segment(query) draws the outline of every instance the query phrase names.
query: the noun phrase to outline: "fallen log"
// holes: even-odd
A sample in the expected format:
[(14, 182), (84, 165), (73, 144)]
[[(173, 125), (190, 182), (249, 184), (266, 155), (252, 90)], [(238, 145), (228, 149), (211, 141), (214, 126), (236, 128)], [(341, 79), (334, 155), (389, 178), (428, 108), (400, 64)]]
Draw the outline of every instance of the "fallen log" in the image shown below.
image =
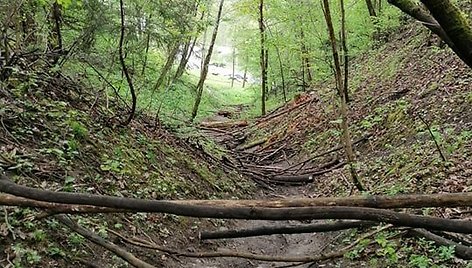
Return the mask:
[[(17, 185), (4, 176), (0, 178), (0, 191), (19, 196), (41, 201), (66, 204), (89, 205), (130, 210), (137, 212), (165, 213), (183, 216), (202, 218), (237, 219), (258, 220), (271, 220), (275, 221), (288, 220), (338, 219), (365, 220), (389, 223), (394, 225), (462, 233), (472, 233), (472, 221), (464, 220), (452, 220), (427, 216), (421, 216), (378, 209), (340, 206), (334, 207), (283, 207), (275, 208), (261, 207), (235, 206), (233, 202), (228, 200), (220, 202), (221, 206), (207, 205), (213, 201), (179, 201), (157, 200), (147, 200), (77, 193), (56, 192)], [(462, 200), (469, 205), (472, 201), (471, 193), (448, 195), (457, 198), (448, 200), (450, 204)], [(429, 204), (422, 205), (430, 207)]]
[(320, 223), (297, 225), (275, 226), (263, 226), (251, 229), (217, 231), (209, 232), (200, 232), (200, 240), (218, 239), (237, 238), (272, 235), (279, 234), (297, 234), (306, 233), (323, 232), (338, 231), (347, 229), (368, 227), (376, 225), (376, 222), (364, 221), (336, 221), (338, 222), (324, 223)]
[[(144, 203), (147, 205), (155, 204), (159, 206), (162, 204), (185, 205), (227, 207), (271, 208), (311, 207), (316, 206), (343, 206), (358, 207), (381, 208), (415, 208), (438, 207), (467, 207), (472, 206), (472, 192), (460, 193), (424, 194), (415, 195), (413, 194), (408, 194), (392, 196), (385, 195), (337, 197), (305, 198), (294, 198), (263, 200), (145, 200), (133, 198), (129, 198), (113, 197), (100, 195), (58, 192), (38, 189), (16, 184), (3, 175), (0, 178), (0, 192), (35, 200), (49, 202), (67, 204), (75, 204), (117, 208), (116, 204), (125, 206), (128, 201), (132, 203), (136, 202), (141, 204)], [(108, 203), (108, 205), (102, 205), (91, 202), (90, 200), (99, 200), (100, 203)], [(68, 199), (66, 201), (59, 198), (63, 196)], [(126, 209), (123, 207), (117, 207), (121, 209)], [(42, 207), (40, 206), (31, 206), (34, 207)]]
[(462, 259), (467, 260), (472, 260), (472, 248), (468, 247), (445, 238), (427, 231), (423, 229), (413, 229), (409, 231), (414, 235), (418, 237), (423, 237), (436, 243), (437, 245), (442, 246), (453, 246), (455, 251), (454, 252), (456, 256)]

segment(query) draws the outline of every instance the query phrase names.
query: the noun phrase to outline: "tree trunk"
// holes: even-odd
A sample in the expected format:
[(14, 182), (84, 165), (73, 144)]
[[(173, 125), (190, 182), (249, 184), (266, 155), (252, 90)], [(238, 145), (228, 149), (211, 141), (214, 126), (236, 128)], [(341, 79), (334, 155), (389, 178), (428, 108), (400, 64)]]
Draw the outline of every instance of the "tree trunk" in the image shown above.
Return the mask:
[(245, 67), (243, 78), (242, 88), (245, 88), (247, 77), (247, 64)]
[(166, 62), (155, 85), (154, 86), (153, 90), (159, 90), (159, 89), (164, 81), (174, 62), (180, 46), (179, 42), (176, 41), (172, 47), (170, 51)]
[(313, 79), (313, 78), (311, 70), (311, 66), (309, 56), (309, 52), (306, 46), (305, 41), (305, 34), (302, 26), (300, 26), (300, 42), (302, 58), (302, 65), (303, 71), (306, 75), (307, 80), (310, 85)]
[(351, 100), (349, 98), (348, 87), (349, 63), (349, 59), (347, 43), (346, 25), (345, 10), (344, 0), (340, 0), (341, 20), (341, 40), (343, 52), (344, 60), (343, 64), (344, 70), (344, 77), (343, 92), (346, 103), (347, 103)]
[[(438, 22), (461, 53), (467, 60), (467, 62), (472, 63), (472, 28), (467, 18), (465, 18), (457, 6), (456, 6), (449, 0), (420, 0), (429, 10), (433, 16)], [(468, 66), (472, 68), (472, 64)]]
[(52, 57), (52, 65), (56, 64), (59, 60), (62, 52), (63, 46), (61, 27), (62, 25), (62, 14), (61, 7), (56, 0), (53, 4), (51, 14), (51, 22), (53, 25), (52, 29), (50, 33), (50, 41), (48, 42), (49, 50), (52, 54), (51, 59)]
[(235, 66), (236, 50), (237, 49), (233, 48), (232, 59), (232, 69), (231, 84), (231, 88), (235, 87), (234, 86), (235, 76)]
[(123, 47), (125, 31), (125, 24), (124, 5), (123, 0), (120, 0), (120, 15), (121, 21), (120, 34), (119, 47), (119, 51), (120, 65), (121, 63), (122, 70), (125, 75), (130, 91), (132, 99), (132, 106), (127, 119), (126, 120), (123, 124), (125, 126), (129, 124), (132, 120), (134, 117), (136, 109), (137, 99), (135, 91), (132, 80), (125, 63), (125, 59), (123, 51)]
[(260, 33), (261, 51), (260, 55), (261, 77), (261, 114), (264, 115), (266, 114), (266, 105), (267, 83), (267, 64), (266, 59), (267, 61), (267, 54), (266, 56), (267, 51), (265, 41), (266, 38), (264, 20), (264, 15), (263, 11), (264, 7), (264, 1), (260, 0), (259, 5), (259, 27)]
[(198, 113), (198, 109), (200, 104), (203, 91), (204, 85), (208, 71), (209, 65), (211, 58), (218, 31), (219, 26), (221, 18), (224, 0), (220, 0), (217, 17), (215, 26), (210, 43), (208, 51), (205, 57), (205, 59), (201, 73), (199, 81), (197, 85), (196, 90), (197, 94), (191, 117), (191, 121), (193, 121)]
[[(197, 34), (193, 39), (193, 41), (189, 40), (184, 49), (185, 53), (182, 53), (182, 57), (178, 67), (174, 76), (172, 82), (173, 83), (180, 78), (183, 74), (190, 58), (192, 55), (198, 38)], [(204, 10), (199, 18), (200, 22), (202, 22), (204, 18), (205, 14)], [(198, 3), (195, 8), (195, 16), (198, 10)]]
[(369, 12), (369, 14), (371, 17), (375, 17), (377, 16), (375, 10), (374, 6), (372, 2), (372, 0), (365, 0), (366, 2), (367, 7)]
[(341, 99), (341, 105), (340, 109), (342, 120), (341, 124), (343, 132), (343, 137), (344, 141), (342, 143), (344, 144), (346, 156), (349, 164), (352, 178), (354, 184), (359, 191), (363, 191), (365, 190), (358, 176), (354, 166), (355, 156), (352, 148), (352, 144), (347, 119), (348, 121), (348, 112), (346, 100), (345, 96), (342, 91), (343, 87), (343, 81), (337, 45), (336, 42), (334, 30), (332, 22), (330, 9), (328, 0), (323, 0), (324, 9), (324, 13), (327, 25), (332, 48), (336, 82), (338, 93)]
[(143, 63), (141, 74), (143, 76), (145, 75), (146, 67), (147, 67), (148, 55), (149, 50), (150, 46), (150, 37), (151, 33), (149, 31), (147, 34), (146, 41), (146, 45), (144, 58)]
[(389, 3), (395, 6), (404, 12), (417, 20), (434, 33), (438, 35), (463, 61), (470, 67), (472, 68), (472, 57), (468, 56), (466, 52), (459, 48), (455, 42), (449, 35), (440, 23), (434, 18), (433, 18), (425, 8), (411, 0), (388, 0)]

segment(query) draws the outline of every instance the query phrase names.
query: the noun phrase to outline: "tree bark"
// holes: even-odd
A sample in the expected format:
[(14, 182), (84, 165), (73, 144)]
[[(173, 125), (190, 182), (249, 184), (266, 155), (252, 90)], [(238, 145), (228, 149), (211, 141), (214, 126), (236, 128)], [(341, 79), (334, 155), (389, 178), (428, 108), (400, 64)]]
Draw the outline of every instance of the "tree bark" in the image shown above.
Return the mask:
[(261, 114), (264, 115), (266, 114), (266, 104), (267, 84), (267, 54), (266, 56), (267, 51), (265, 42), (266, 36), (265, 32), (264, 15), (264, 0), (259, 0), (259, 23), (260, 37), (261, 51), (260, 55), (261, 77)]
[(198, 83), (196, 89), (197, 94), (191, 117), (191, 121), (193, 121), (197, 115), (199, 106), (201, 101), (204, 85), (208, 71), (210, 61), (218, 32), (218, 30), (221, 18), (224, 0), (220, 0), (217, 17), (215, 26), (208, 51), (205, 57), (205, 59)]
[(335, 77), (338, 93), (341, 99), (340, 109), (342, 120), (341, 125), (343, 132), (343, 139), (342, 143), (344, 144), (346, 156), (347, 158), (351, 173), (351, 176), (354, 184), (359, 191), (366, 191), (360, 180), (358, 176), (354, 166), (355, 162), (355, 157), (352, 145), (351, 137), (350, 132), (348, 126), (348, 111), (345, 95), (342, 91), (343, 87), (343, 83), (342, 74), (340, 66), (340, 62), (336, 40), (333, 26), (332, 22), (330, 9), (328, 0), (323, 0), (324, 12), (325, 18), (328, 28), (328, 33), (330, 37), (330, 41), (333, 55), (333, 59), (335, 70)]
[[(425, 5), (453, 42), (461, 53), (467, 60), (467, 62), (472, 63), (472, 28), (468, 20), (463, 15), (457, 6), (453, 4), (450, 0), (420, 0)], [(468, 66), (472, 68), (472, 64)]]
[(468, 66), (472, 68), (472, 59), (465, 54), (455, 43), (448, 35), (445, 30), (435, 18), (430, 15), (427, 9), (420, 5), (410, 0), (388, 0), (389, 3), (395, 6), (421, 23), (431, 31), (437, 35), (458, 55)]

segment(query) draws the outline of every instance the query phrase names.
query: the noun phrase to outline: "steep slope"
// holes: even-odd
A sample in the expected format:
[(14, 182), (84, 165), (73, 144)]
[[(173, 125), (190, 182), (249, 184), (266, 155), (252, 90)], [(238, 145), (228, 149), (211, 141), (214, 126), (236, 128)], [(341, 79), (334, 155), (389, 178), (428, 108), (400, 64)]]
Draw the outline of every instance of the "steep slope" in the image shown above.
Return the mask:
[[(449, 49), (436, 47), (437, 40), (424, 30), (416, 26), (405, 26), (385, 44), (354, 60), (351, 71), (350, 125), (358, 161), (356, 167), (370, 194), (381, 194), (467, 192), (472, 192), (472, 96), (472, 71), (455, 56)], [(308, 183), (291, 191), (278, 188), (274, 196), (310, 197), (329, 196), (345, 196), (356, 193), (348, 170), (345, 166), (345, 157), (340, 143), (341, 133), (337, 108), (338, 103), (334, 88), (327, 88), (325, 83), (314, 87), (312, 92), (301, 94), (294, 100), (256, 121), (247, 128), (235, 128), (227, 133), (226, 146), (236, 150), (235, 163), (239, 161), (244, 169), (263, 185), (283, 184), (292, 186)], [(466, 262), (452, 258), (443, 258), (439, 252), (446, 248), (438, 248), (421, 240), (400, 236), (385, 240), (392, 233), (384, 232), (374, 237), (374, 245), (358, 247), (337, 264), (352, 267), (362, 266), (377, 267), (404, 264), (414, 267), (428, 267), (434, 263), (451, 267), (468, 267)], [(462, 209), (406, 210), (413, 213), (452, 218), (469, 218), (470, 212), (467, 207)], [(344, 233), (345, 241), (332, 242), (328, 249), (335, 249), (358, 236)], [(463, 243), (468, 244), (472, 241), (472, 236), (463, 236)]]
[[(113, 98), (109, 100), (103, 92), (96, 92), (62, 76), (28, 70), (22, 70), (13, 74), (0, 90), (0, 170), (20, 184), (58, 191), (77, 192), (152, 199), (190, 199), (235, 198), (246, 196), (252, 190), (252, 184), (237, 173), (223, 166), (203, 148), (218, 148), (208, 140), (205, 146), (197, 147), (156, 124), (153, 119), (140, 115), (130, 126), (122, 127), (117, 125), (118, 120), (114, 115), (118, 108)], [(97, 265), (124, 266), (123, 261), (82, 238), (39, 211), (29, 209), (4, 207), (1, 217), (7, 219), (0, 224), (3, 236), (1, 243), (0, 262), (3, 267), (13, 263), (17, 267), (68, 267), (87, 266), (87, 262)], [(73, 216), (74, 220), (105, 237), (109, 236), (108, 229), (139, 236), (150, 235), (164, 244), (179, 246), (192, 243), (192, 237), (196, 237), (195, 231), (201, 225), (205, 226), (211, 222), (162, 215), (140, 214), (109, 214), (98, 216)], [(38, 215), (47, 218), (35, 220)]]

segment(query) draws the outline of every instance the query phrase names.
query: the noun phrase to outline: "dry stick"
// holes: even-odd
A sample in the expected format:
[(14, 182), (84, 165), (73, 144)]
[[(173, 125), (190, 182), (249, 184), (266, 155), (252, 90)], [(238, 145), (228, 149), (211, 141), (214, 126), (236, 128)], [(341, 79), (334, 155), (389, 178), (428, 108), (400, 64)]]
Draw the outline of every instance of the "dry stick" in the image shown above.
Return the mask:
[(440, 146), (437, 141), (436, 138), (433, 133), (430, 126), (422, 116), (418, 115), (418, 118), (425, 124), (432, 139), (433, 140), (443, 162), (445, 162), (447, 161), (440, 147)]
[[(183, 216), (203, 218), (237, 219), (260, 220), (272, 220), (276, 221), (291, 220), (338, 219), (366, 220), (389, 223), (395, 225), (463, 233), (472, 233), (472, 222), (467, 220), (452, 220), (434, 217), (413, 215), (386, 210), (367, 208), (362, 208), (342, 206), (332, 207), (285, 207), (273, 208), (253, 206), (235, 206), (239, 201), (232, 201), (228, 200), (218, 201), (205, 200), (201, 201), (182, 201), (148, 200), (76, 193), (55, 192), (17, 185), (1, 175), (0, 184), (0, 190), (7, 193), (42, 201), (59, 203), (89, 205), (131, 210), (135, 212), (143, 212), (166, 213)], [(448, 197), (455, 197), (451, 199), (446, 199), (446, 204), (454, 204), (458, 206), (470, 206), (472, 202), (472, 193), (464, 193), (460, 194), (449, 194)], [(441, 206), (443, 205), (435, 200), (431, 200), (431, 196), (425, 196), (430, 203), (419, 203), (416, 199), (416, 205), (432, 207), (431, 203)], [(367, 205), (374, 206), (379, 204), (371, 197), (359, 198)], [(402, 200), (407, 204), (414, 205), (407, 200)], [(442, 199), (440, 195), (436, 195), (438, 199)], [(457, 204), (458, 199), (464, 201)], [(220, 206), (215, 206), (215, 201)], [(390, 197), (382, 197), (386, 200)], [(267, 202), (259, 201), (263, 204)]]
[(314, 262), (336, 258), (342, 257), (346, 253), (358, 244), (363, 240), (380, 232), (392, 227), (392, 225), (388, 225), (364, 235), (351, 244), (339, 250), (327, 253), (321, 253), (315, 256), (310, 255), (308, 256), (276, 256), (257, 254), (242, 252), (236, 252), (233, 250), (221, 250), (214, 252), (183, 252), (170, 249), (166, 247), (159, 246), (152, 242), (146, 241), (139, 239), (129, 239), (118, 233), (111, 230), (108, 231), (119, 237), (124, 241), (130, 244), (140, 247), (161, 251), (169, 254), (194, 258), (213, 258), (228, 257), (249, 259), (262, 261), (277, 262), (299, 262), (303, 263)]
[(72, 230), (83, 236), (90, 241), (114, 253), (130, 264), (135, 267), (142, 268), (155, 268), (155, 266), (149, 264), (135, 257), (134, 255), (112, 243), (107, 241), (101, 237), (95, 234), (75, 223), (66, 217), (62, 215), (55, 215), (54, 218)]
[[(315, 159), (329, 154), (340, 150), (344, 148), (343, 146), (337, 146), (327, 151), (314, 156), (304, 161), (298, 163), (287, 168), (281, 171), (284, 172), (285, 172), (293, 169), (301, 165), (304, 165), (309, 162)], [(353, 142), (353, 145), (357, 144), (361, 142), (370, 138), (372, 136), (369, 134)]]
[(444, 246), (454, 246), (456, 256), (463, 259), (467, 260), (471, 260), (472, 258), (472, 248), (470, 247), (465, 246), (455, 242), (422, 229), (413, 229), (409, 231), (416, 236), (425, 237), (426, 239), (434, 241), (437, 245)]
[(275, 176), (271, 178), (270, 179), (271, 182), (289, 184), (297, 184), (310, 183), (314, 182), (314, 178), (317, 176), (324, 175), (322, 174), (328, 173), (336, 169), (343, 167), (346, 163), (347, 162), (342, 162), (335, 165), (328, 169), (315, 171), (311, 172), (304, 172), (303, 174), (297, 175), (291, 175)]
[(262, 236), (278, 234), (297, 234), (306, 233), (323, 232), (338, 231), (347, 229), (368, 227), (376, 225), (378, 223), (367, 221), (336, 221), (338, 222), (324, 223), (319, 223), (299, 225), (273, 226), (263, 226), (251, 229), (231, 230), (208, 232), (200, 232), (200, 240), (235, 238)]

